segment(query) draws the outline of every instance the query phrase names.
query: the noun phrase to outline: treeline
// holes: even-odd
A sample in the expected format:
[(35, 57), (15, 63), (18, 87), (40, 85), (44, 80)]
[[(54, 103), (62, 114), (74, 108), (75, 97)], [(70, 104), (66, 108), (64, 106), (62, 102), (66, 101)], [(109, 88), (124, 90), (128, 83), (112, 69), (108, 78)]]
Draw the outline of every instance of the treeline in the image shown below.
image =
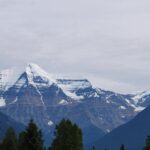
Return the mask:
[[(0, 150), (83, 150), (83, 146), (82, 133), (81, 129), (75, 124), (74, 124), (69, 120), (67, 120), (63, 119), (56, 127), (54, 133), (54, 138), (52, 142), (48, 148), (47, 149), (44, 145), (44, 142), (42, 134), (42, 132), (37, 126), (34, 122), (35, 121), (31, 120), (25, 130), (18, 135), (20, 136), (17, 136), (13, 128), (9, 128), (6, 133), (4, 138), (0, 143)], [(146, 140), (145, 146), (144, 146), (143, 150), (150, 150), (150, 136), (148, 136)], [(125, 150), (125, 146), (123, 144), (120, 146), (120, 150)], [(96, 150), (96, 149), (93, 145), (93, 147), (88, 150)], [(107, 150), (107, 149), (108, 148), (104, 149)]]
[[(149, 136), (146, 138), (145, 145), (143, 148), (143, 150), (150, 150), (150, 136)], [(123, 144), (121, 145), (119, 150), (126, 150), (125, 145)], [(93, 146), (90, 150), (95, 150), (97, 149)], [(104, 150), (108, 150), (106, 147)], [(99, 150), (99, 149), (98, 148), (98, 150)]]
[(59, 123), (60, 124), (56, 126), (54, 134), (54, 138), (52, 143), (47, 149), (44, 145), (44, 142), (41, 130), (40, 130), (34, 122), (35, 121), (31, 120), (25, 130), (19, 134), (19, 136), (18, 137), (13, 129), (14, 128), (9, 128), (7, 131), (5, 136), (3, 140), (0, 144), (0, 150), (83, 150), (82, 133), (81, 129), (75, 124), (73, 124), (70, 120), (66, 120), (64, 119)]

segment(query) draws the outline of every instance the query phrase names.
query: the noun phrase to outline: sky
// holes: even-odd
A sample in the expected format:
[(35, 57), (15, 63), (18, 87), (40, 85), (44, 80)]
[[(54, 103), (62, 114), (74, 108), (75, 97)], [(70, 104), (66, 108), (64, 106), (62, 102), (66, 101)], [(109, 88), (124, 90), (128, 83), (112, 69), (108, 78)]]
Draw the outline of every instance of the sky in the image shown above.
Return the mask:
[(132, 93), (148, 89), (150, 88), (150, 28), (150, 0), (0, 0), (0, 70), (16, 66), (21, 68), (25, 67), (27, 63), (32, 62), (37, 64), (52, 74), (64, 74), (78, 76), (82, 76), (88, 79), (97, 87), (122, 93)]

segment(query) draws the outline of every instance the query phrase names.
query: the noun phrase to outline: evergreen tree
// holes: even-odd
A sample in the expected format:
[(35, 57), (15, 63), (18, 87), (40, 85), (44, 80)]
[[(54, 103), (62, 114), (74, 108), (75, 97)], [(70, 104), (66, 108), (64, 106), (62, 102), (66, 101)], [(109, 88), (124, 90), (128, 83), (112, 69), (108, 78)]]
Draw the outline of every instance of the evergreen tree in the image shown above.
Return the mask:
[(26, 127), (26, 131), (21, 133), (19, 136), (19, 149), (24, 150), (44, 150), (44, 146), (42, 137), (42, 133), (41, 130), (39, 130), (35, 123), (34, 124), (33, 120), (30, 120), (30, 121), (27, 128)]
[(26, 147), (24, 146), (25, 144), (25, 136), (26, 132), (22, 131), (24, 132), (22, 132), (19, 134), (18, 143), (18, 150), (26, 150)]
[(146, 140), (146, 142), (145, 146), (143, 150), (150, 150), (150, 136), (148, 136)]
[(2, 143), (0, 141), (0, 150), (2, 149)]
[(14, 132), (13, 128), (8, 128), (8, 131), (7, 129), (6, 134), (1, 144), (1, 148), (0, 146), (1, 150), (17, 150), (18, 149), (18, 145), (17, 138), (15, 131)]
[(123, 143), (120, 148), (120, 150), (125, 150), (125, 147)]
[(82, 132), (80, 128), (75, 124), (73, 124), (70, 120), (66, 120), (64, 119), (58, 124), (60, 125), (57, 125), (54, 133), (55, 137), (50, 148), (48, 149), (51, 150), (83, 150), (82, 136)]

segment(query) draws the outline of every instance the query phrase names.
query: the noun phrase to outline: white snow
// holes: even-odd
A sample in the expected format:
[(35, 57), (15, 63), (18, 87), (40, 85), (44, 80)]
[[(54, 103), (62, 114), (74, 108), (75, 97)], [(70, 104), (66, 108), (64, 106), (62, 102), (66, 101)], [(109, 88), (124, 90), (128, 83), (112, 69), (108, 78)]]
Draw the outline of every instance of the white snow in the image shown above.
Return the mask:
[(0, 99), (0, 107), (2, 107), (6, 106), (5, 99), (1, 98)]
[(92, 86), (90, 82), (86, 79), (73, 79), (69, 78), (67, 79), (63, 78), (61, 79), (57, 79), (57, 84), (62, 87), (62, 89), (69, 91), (73, 91), (77, 89), (84, 89)]
[(63, 88), (63, 90), (67, 96), (68, 96), (75, 100), (80, 100), (84, 99), (84, 96), (78, 96), (75, 92), (71, 92), (66, 90), (66, 92)]
[(99, 88), (94, 88), (98, 94), (104, 94), (104, 92)]
[(114, 94), (109, 94), (111, 95), (106, 96), (106, 100), (110, 99), (113, 95)]
[(120, 106), (119, 108), (124, 110), (127, 109), (125, 106)]
[[(66, 95), (74, 99), (75, 100), (80, 100), (84, 98), (84, 96), (78, 96), (75, 92), (79, 89), (84, 89), (92, 86), (90, 82), (86, 79), (75, 79), (74, 77), (74, 79), (70, 77), (71, 78), (63, 78), (63, 77), (60, 79), (61, 78), (57, 79), (57, 83), (59, 87), (60, 86), (62, 90), (63, 90)], [(95, 96), (97, 96), (96, 94)]]
[(70, 104), (65, 100), (64, 99), (60, 101), (59, 104), (61, 105), (65, 105)]
[[(29, 63), (26, 68), (26, 72), (28, 76), (29, 83), (34, 84), (35, 84), (35, 82), (32, 80), (37, 77), (43, 78), (41, 79), (45, 82), (43, 83), (42, 84), (49, 85), (50, 85), (56, 82), (55, 81), (53, 78), (51, 78), (50, 74), (49, 74), (37, 65), (32, 63)], [(40, 84), (41, 86), (41, 83), (38, 84)], [(36, 83), (37, 84), (39, 83)]]
[(149, 89), (145, 91), (137, 94), (132, 98), (135, 104), (137, 104), (139, 101), (140, 99), (142, 103), (143, 102), (144, 102), (145, 99), (144, 98), (145, 96), (150, 95), (150, 89)]
[(46, 109), (45, 103), (44, 102), (43, 97), (39, 90), (36, 86), (34, 86), (37, 92), (40, 96), (41, 100), (41, 102), (45, 108)]
[(106, 99), (106, 103), (109, 104), (111, 102), (107, 100)]
[(144, 107), (143, 107), (140, 106), (136, 107), (134, 111), (136, 112), (140, 112), (144, 110), (146, 108)]
[(15, 100), (10, 103), (11, 104), (13, 104), (17, 102), (18, 100), (18, 98), (16, 96)]
[[(25, 71), (27, 74), (28, 79), (31, 85), (32, 83), (32, 85), (36, 84), (36, 86), (49, 86), (57, 81), (55, 79), (51, 77), (51, 75), (42, 69), (37, 65), (33, 63), (29, 63), (26, 68)], [(13, 68), (0, 71), (1, 74), (3, 74), (1, 82), (2, 82), (3, 86), (4, 89), (6, 90), (11, 86), (15, 84), (16, 86), (20, 87), (24, 85), (26, 81), (25, 78), (23, 78), (19, 79), (19, 78), (22, 73), (19, 68), (15, 68), (15, 67)], [(35, 78), (36, 78), (36, 77), (40, 77), (43, 81), (43, 83), (39, 83), (32, 80)]]
[(54, 124), (50, 119), (48, 122), (48, 126), (52, 126)]
[(142, 107), (135, 104), (133, 104), (127, 99), (125, 99), (126, 101), (129, 105), (129, 106), (133, 107), (135, 112), (140, 112), (146, 108), (144, 107)]
[(92, 88), (95, 89), (96, 93), (95, 91), (94, 95), (91, 95), (92, 97), (99, 98), (99, 94), (100, 95), (104, 93), (101, 89), (97, 88)]
[(130, 100), (126, 99), (125, 100), (128, 104), (130, 106), (134, 108), (136, 107), (136, 105), (131, 103)]
[(115, 94), (111, 94), (107, 96), (106, 97), (106, 102), (107, 104), (112, 103), (114, 102), (111, 101), (111, 97)]

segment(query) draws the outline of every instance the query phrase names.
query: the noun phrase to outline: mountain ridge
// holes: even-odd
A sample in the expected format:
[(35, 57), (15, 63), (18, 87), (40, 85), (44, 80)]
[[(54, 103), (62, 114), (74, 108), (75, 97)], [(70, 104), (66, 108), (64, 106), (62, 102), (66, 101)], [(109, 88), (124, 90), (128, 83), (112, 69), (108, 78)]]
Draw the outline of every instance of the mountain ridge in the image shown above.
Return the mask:
[[(0, 109), (2, 112), (16, 120), (26, 125), (31, 118), (32, 117), (43, 131), (46, 138), (47, 135), (52, 136), (52, 132), (54, 128), (54, 125), (58, 123), (62, 118), (67, 118), (80, 125), (85, 135), (91, 134), (92, 133), (99, 132), (100, 134), (92, 140), (98, 139), (115, 128), (129, 121), (141, 111), (145, 108), (144, 106), (135, 104), (133, 97), (136, 95), (129, 95), (120, 94), (115, 92), (103, 90), (100, 88), (96, 88), (92, 85), (88, 79), (83, 79), (57, 78), (52, 78), (50, 74), (46, 72), (37, 65), (35, 64), (28, 64), (26, 68), (18, 78), (16, 82), (11, 86), (5, 90), (1, 92), (2, 94), (1, 96), (6, 105), (1, 106)], [(89, 141), (85, 138), (85, 146)], [(89, 132), (87, 129), (94, 130)]]

